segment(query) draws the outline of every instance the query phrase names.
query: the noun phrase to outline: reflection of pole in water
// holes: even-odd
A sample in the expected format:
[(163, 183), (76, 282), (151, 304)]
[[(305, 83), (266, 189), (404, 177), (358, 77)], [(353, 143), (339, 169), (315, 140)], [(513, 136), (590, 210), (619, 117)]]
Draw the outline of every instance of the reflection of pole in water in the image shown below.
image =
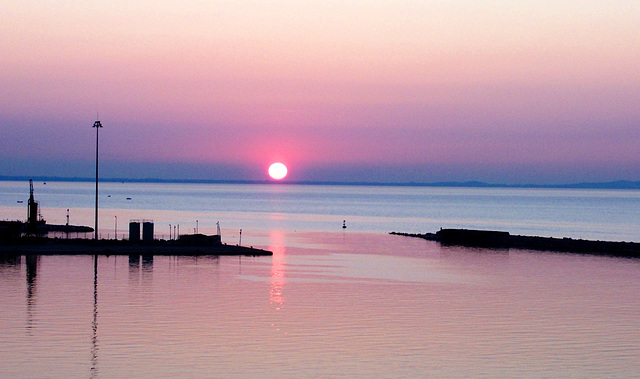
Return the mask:
[(35, 306), (36, 288), (37, 290), (36, 280), (39, 260), (41, 256), (35, 255), (25, 255), (26, 267), (27, 293), (27, 330), (31, 330), (33, 326), (33, 309)]
[(93, 310), (92, 337), (91, 360), (91, 366), (90, 377), (93, 378), (98, 377), (97, 356), (98, 351), (97, 340), (97, 327), (98, 329), (97, 317), (98, 313), (97, 304), (98, 290), (97, 292), (98, 274), (98, 255), (94, 255), (94, 275)]

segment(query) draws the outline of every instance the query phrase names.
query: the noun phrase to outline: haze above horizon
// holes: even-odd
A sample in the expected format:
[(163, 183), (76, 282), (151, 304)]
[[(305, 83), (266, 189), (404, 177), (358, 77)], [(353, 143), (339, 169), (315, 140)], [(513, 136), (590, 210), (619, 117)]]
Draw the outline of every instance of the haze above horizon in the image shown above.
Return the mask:
[(235, 181), (268, 180), (267, 169), (272, 162), (283, 162), (289, 170), (286, 180), (296, 182), (438, 183), (475, 181), (505, 184), (568, 184), (584, 182), (640, 181), (640, 70), (640, 18), (637, 5), (626, 1), (589, 0), (581, 3), (530, 0), (484, 3), (457, 0), (440, 2), (378, 0), (374, 1), (308, 2), (290, 0), (225, 2), (117, 1), (105, 3), (67, 3), (8, 0), (0, 6), (0, 73), (0, 176), (91, 177), (94, 169), (95, 133), (91, 127), (98, 111), (104, 128), (100, 130), (100, 170), (103, 177)]

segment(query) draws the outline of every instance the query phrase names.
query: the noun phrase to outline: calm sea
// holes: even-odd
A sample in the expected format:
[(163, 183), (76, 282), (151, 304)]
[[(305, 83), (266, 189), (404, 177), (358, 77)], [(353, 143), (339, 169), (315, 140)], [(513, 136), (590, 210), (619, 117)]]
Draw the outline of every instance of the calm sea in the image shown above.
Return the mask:
[[(445, 227), (495, 229), (520, 234), (612, 240), (640, 241), (640, 191), (343, 186), (103, 183), (100, 192), (100, 238), (126, 238), (129, 219), (153, 219), (157, 238), (168, 238), (170, 233), (214, 233), (219, 221), (223, 242), (264, 247), (274, 252), (273, 257), (12, 256), (0, 258), (0, 377), (497, 377), (633, 377), (640, 371), (640, 329), (636, 318), (640, 311), (640, 264), (638, 260), (544, 252), (443, 247), (434, 242), (388, 235), (389, 231), (430, 232)], [(70, 224), (93, 225), (94, 188), (92, 183), (35, 182), (35, 197), (49, 223), (65, 224), (68, 210)], [(27, 182), (0, 182), (0, 219), (26, 219)]]

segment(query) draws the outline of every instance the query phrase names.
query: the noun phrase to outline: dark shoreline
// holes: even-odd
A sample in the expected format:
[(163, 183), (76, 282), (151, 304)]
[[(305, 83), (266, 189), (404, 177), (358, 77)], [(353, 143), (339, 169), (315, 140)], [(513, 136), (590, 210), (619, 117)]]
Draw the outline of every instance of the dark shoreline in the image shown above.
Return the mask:
[(0, 244), (0, 255), (131, 255), (151, 255), (214, 256), (272, 256), (272, 252), (266, 250), (250, 247), (224, 244), (210, 245), (193, 245), (181, 244), (177, 241), (171, 241), (157, 240), (149, 243), (108, 240), (69, 239), (39, 238)]
[(389, 234), (419, 238), (439, 242), (444, 245), (454, 245), (472, 247), (499, 248), (506, 249), (510, 248), (573, 253), (633, 258), (640, 258), (640, 243), (632, 242), (601, 241), (565, 238), (512, 235), (507, 232), (482, 230), (458, 229), (442, 229), (435, 233), (416, 234), (392, 232)]

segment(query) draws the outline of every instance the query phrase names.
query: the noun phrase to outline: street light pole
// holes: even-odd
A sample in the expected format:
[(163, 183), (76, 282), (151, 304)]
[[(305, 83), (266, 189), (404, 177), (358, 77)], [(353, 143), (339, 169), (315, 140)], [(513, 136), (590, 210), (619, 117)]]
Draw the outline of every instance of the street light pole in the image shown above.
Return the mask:
[(98, 241), (98, 166), (98, 158), (99, 136), (99, 129), (102, 128), (101, 122), (98, 120), (96, 120), (93, 125), (94, 128), (96, 128), (96, 174), (95, 197), (95, 235), (94, 239)]

